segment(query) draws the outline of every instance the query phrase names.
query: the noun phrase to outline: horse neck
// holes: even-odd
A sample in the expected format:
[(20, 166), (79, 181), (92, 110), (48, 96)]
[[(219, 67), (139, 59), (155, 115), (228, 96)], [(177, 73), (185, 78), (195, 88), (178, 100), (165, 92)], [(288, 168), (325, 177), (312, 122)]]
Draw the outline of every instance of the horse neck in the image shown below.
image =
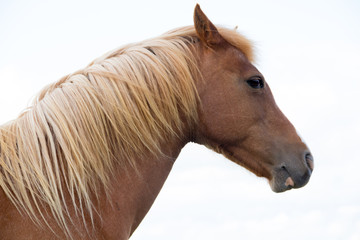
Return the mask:
[[(129, 167), (125, 168), (114, 164), (114, 170), (106, 190), (94, 196), (94, 206), (96, 210), (95, 218), (93, 224), (86, 216), (87, 226), (94, 226), (95, 236), (104, 236), (114, 236), (114, 239), (128, 239), (144, 217), (150, 208), (161, 189), (170, 172), (175, 161), (181, 150), (190, 139), (189, 131), (190, 127), (187, 126), (182, 129), (182, 133), (172, 137), (167, 137), (160, 146), (161, 150), (158, 155), (148, 154), (147, 157), (140, 157), (135, 160), (136, 164), (136, 168)], [(23, 215), (20, 215), (0, 188), (0, 208), (3, 213), (8, 213), (21, 219)], [(80, 219), (79, 223), (69, 228), (75, 234), (73, 239), (86, 239), (88, 230), (82, 224)], [(47, 232), (39, 231), (40, 236), (48, 236), (52, 236), (52, 232), (48, 231)], [(49, 225), (56, 226), (56, 222), (49, 218)], [(80, 218), (74, 212), (70, 215), (75, 219)], [(54, 230), (61, 236), (61, 230), (55, 227)], [(29, 220), (27, 227), (34, 227)], [(3, 232), (0, 226), (0, 235)], [(0, 223), (4, 220), (0, 217)], [(82, 237), (78, 237), (78, 232)], [(114, 159), (116, 160), (121, 161), (121, 159)]]
[(128, 235), (124, 237), (130, 237), (133, 232), (147, 213), (161, 189), (170, 172), (174, 163), (182, 148), (187, 143), (182, 139), (177, 139), (177, 138), (163, 144), (162, 145), (163, 154), (142, 159), (137, 159), (137, 164), (136, 169), (129, 169), (124, 172), (124, 169), (120, 169), (115, 172), (114, 179), (110, 187), (110, 201), (101, 207), (102, 225), (103, 228), (112, 229), (116, 229)]

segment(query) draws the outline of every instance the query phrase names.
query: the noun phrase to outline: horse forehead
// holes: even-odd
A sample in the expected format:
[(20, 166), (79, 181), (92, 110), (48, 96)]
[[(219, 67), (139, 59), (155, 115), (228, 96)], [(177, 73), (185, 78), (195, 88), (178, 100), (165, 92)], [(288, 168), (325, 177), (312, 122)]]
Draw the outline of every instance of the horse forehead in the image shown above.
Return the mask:
[(217, 54), (214, 54), (213, 57), (212, 61), (218, 66), (229, 70), (238, 70), (242, 72), (253, 69), (254, 67), (243, 52), (239, 49), (229, 44), (217, 52)]
[(221, 69), (234, 66), (237, 61), (238, 63), (239, 57), (232, 51), (228, 52), (227, 50), (219, 49), (212, 49), (208, 48), (202, 49), (200, 48), (197, 52), (198, 57), (199, 61), (199, 66), (202, 71), (209, 72), (213, 74)]

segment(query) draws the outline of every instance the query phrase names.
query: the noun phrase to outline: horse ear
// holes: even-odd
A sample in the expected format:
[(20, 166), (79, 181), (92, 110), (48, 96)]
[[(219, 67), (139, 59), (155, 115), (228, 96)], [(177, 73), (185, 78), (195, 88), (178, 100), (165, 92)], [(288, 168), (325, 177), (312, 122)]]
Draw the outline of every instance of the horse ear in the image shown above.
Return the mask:
[(224, 41), (223, 37), (220, 34), (215, 26), (207, 17), (203, 12), (200, 7), (199, 4), (197, 4), (194, 11), (194, 24), (197, 34), (201, 41), (202, 41), (207, 45), (210, 47), (217, 45)]

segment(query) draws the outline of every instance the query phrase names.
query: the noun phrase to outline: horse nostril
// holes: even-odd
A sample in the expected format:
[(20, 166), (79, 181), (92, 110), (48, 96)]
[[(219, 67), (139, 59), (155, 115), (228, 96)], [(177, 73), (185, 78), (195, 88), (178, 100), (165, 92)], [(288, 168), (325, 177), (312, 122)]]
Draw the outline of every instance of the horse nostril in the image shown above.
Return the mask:
[(312, 172), (314, 168), (314, 161), (312, 155), (309, 153), (308, 152), (305, 156), (305, 159), (306, 163), (310, 169)]

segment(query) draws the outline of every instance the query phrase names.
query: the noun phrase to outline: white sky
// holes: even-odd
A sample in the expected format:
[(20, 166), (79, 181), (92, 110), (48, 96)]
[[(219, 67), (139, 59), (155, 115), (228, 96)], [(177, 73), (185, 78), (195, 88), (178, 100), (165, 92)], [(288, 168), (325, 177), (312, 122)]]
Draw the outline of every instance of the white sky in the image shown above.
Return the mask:
[[(237, 0), (207, 1), (199, 1), (203, 10), (214, 23), (232, 27), (238, 26), (240, 31), (256, 42), (258, 59), (256, 65), (265, 76), (270, 85), (280, 107), (293, 123), (312, 150), (315, 157), (315, 170), (309, 184), (303, 188), (280, 194), (273, 193), (265, 180), (257, 178), (249, 172), (201, 146), (190, 144), (181, 153), (168, 180), (153, 207), (133, 236), (132, 240), (229, 239), (273, 240), (322, 239), (360, 240), (360, 161), (359, 157), (360, 141), (360, 79), (358, 71), (360, 67), (360, 2), (355, 0), (321, 1), (308, 0), (296, 1)], [(30, 99), (45, 85), (57, 80), (64, 75), (84, 67), (96, 57), (118, 46), (158, 35), (175, 27), (192, 24), (192, 15), (196, 1), (189, 0), (169, 1), (81, 1), (65, 0), (54, 3), (50, 1), (10, 1), (2, 0), (0, 7), (0, 124), (13, 119), (30, 103)]]

